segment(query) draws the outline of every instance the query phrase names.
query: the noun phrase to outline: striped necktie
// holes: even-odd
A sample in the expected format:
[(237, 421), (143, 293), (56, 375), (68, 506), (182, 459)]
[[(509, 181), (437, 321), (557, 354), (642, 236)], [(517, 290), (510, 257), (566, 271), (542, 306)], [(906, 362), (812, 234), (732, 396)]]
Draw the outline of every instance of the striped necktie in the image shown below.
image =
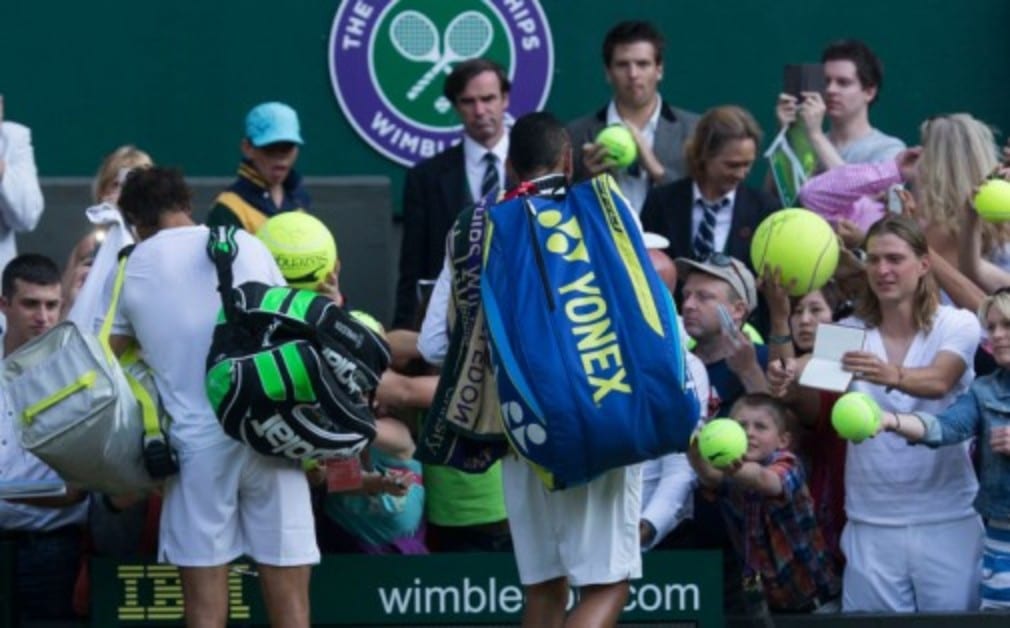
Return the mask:
[(496, 196), (500, 188), (500, 181), (497, 166), (497, 157), (492, 153), (488, 151), (483, 158), (486, 164), (484, 173), (482, 177), (480, 189), (481, 198), (485, 198), (490, 194)]
[(728, 199), (725, 198), (715, 203), (707, 203), (703, 199), (699, 199), (695, 202), (702, 207), (704, 213), (700, 224), (692, 243), (692, 247), (695, 259), (704, 259), (714, 252), (715, 246), (715, 231), (718, 213), (727, 203)]

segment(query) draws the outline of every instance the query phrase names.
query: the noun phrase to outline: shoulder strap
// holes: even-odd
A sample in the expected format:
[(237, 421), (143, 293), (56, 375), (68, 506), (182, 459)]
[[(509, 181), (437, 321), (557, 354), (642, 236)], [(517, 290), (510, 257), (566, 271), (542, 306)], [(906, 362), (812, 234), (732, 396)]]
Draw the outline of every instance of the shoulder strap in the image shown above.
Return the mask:
[(229, 320), (234, 319), (234, 303), (230, 296), (234, 282), (232, 265), (238, 254), (237, 240), (235, 236), (237, 228), (231, 225), (224, 225), (210, 228), (207, 249), (208, 256), (214, 264), (218, 278), (218, 291), (221, 297), (225, 317)]
[[(158, 402), (142, 384), (128, 372), (124, 371), (125, 378), (139, 406), (144, 433), (143, 444), (143, 455), (146, 469), (151, 476), (157, 479), (165, 477), (178, 471), (175, 455), (168, 446), (159, 419)], [(113, 322), (125, 277), (125, 269), (128, 257), (136, 246), (132, 244), (120, 250), (118, 254), (118, 265), (112, 295), (98, 338), (101, 345), (111, 363), (115, 363), (117, 359), (112, 350), (109, 342)], [(132, 343), (118, 360), (123, 368), (140, 360), (137, 344)]]
[(111, 330), (125, 278), (125, 267), (129, 255), (136, 246), (132, 244), (123, 248), (118, 254), (117, 273), (114, 282), (112, 295), (101, 326), (98, 336), (99, 341), (111, 362), (116, 360), (112, 352), (109, 342), (111, 334)]

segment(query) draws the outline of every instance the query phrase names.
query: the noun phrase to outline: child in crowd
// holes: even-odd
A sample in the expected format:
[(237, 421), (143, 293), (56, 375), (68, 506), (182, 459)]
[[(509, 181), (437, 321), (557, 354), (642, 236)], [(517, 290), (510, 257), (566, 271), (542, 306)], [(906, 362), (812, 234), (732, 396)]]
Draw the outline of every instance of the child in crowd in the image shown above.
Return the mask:
[(208, 226), (234, 225), (254, 234), (270, 216), (286, 211), (309, 210), (310, 197), (302, 185), (302, 178), (293, 168), (303, 142), (297, 113), (288, 105), (278, 102), (267, 102), (256, 106), (247, 115), (245, 121), (245, 135), (241, 143), (242, 159), (236, 181), (218, 196), (207, 218)]
[(980, 457), (980, 486), (973, 505), (985, 521), (985, 534), (980, 592), (982, 609), (1010, 609), (1010, 420), (1010, 402), (1010, 314), (1010, 289), (1003, 288), (984, 300), (977, 314), (991, 341), (993, 355), (999, 368), (995, 373), (974, 379), (969, 390), (938, 415), (924, 412), (906, 413), (884, 412), (880, 429), (899, 434), (911, 442), (921, 442), (931, 447), (959, 443), (975, 437)]
[(767, 269), (760, 286), (769, 307), (770, 323), (768, 380), (773, 395), (780, 396), (799, 420), (795, 447), (809, 473), (808, 484), (824, 539), (838, 566), (844, 565), (844, 557), (840, 549), (840, 535), (845, 523), (844, 496), (844, 473), (847, 443), (838, 436), (830, 423), (830, 410), (839, 393), (818, 390), (819, 403), (804, 403), (805, 398), (787, 394), (782, 384), (784, 371), (793, 372), (798, 368), (797, 363), (805, 363), (814, 346), (818, 326), (822, 323), (830, 323), (842, 316), (848, 304), (834, 282), (801, 297), (790, 297), (776, 274)]
[(732, 407), (731, 413), (748, 434), (748, 449), (743, 459), (723, 469), (716, 468), (701, 457), (696, 442), (689, 449), (689, 458), (702, 486), (718, 494), (733, 543), (744, 565), (744, 589), (748, 597), (762, 593), (768, 608), (777, 611), (806, 612), (818, 609), (837, 597), (840, 588), (839, 578), (817, 523), (801, 462), (789, 449), (791, 439), (785, 406), (768, 395), (757, 392), (742, 396)]

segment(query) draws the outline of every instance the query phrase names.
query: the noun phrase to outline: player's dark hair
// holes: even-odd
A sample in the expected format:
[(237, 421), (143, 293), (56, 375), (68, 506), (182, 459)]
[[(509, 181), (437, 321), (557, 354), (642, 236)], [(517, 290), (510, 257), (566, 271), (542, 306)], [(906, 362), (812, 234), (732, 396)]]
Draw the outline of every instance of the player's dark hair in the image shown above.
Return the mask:
[(128, 222), (137, 227), (156, 227), (160, 214), (168, 212), (191, 212), (191, 192), (180, 169), (155, 166), (147, 169), (136, 169), (130, 172), (123, 185), (119, 201), (119, 205)]
[(565, 151), (570, 149), (570, 140), (563, 124), (552, 113), (542, 111), (524, 115), (517, 119), (511, 131), (509, 140), (508, 159), (517, 177), (524, 181), (546, 173), (559, 163)]

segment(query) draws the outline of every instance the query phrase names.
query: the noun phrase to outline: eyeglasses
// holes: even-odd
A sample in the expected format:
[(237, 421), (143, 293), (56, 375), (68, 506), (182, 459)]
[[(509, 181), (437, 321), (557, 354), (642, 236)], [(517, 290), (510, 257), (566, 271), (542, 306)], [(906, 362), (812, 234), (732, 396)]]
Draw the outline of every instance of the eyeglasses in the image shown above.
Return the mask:
[[(733, 263), (736, 261), (733, 257), (721, 252), (711, 252), (701, 260), (701, 263), (722, 268), (730, 268), (740, 281), (742, 287), (746, 290), (748, 283), (740, 271), (737, 264)], [(749, 300), (747, 295), (743, 293), (744, 300)]]
[(705, 264), (709, 264), (721, 267), (733, 266), (734, 259), (730, 256), (721, 252), (712, 252), (703, 257), (700, 261)]

